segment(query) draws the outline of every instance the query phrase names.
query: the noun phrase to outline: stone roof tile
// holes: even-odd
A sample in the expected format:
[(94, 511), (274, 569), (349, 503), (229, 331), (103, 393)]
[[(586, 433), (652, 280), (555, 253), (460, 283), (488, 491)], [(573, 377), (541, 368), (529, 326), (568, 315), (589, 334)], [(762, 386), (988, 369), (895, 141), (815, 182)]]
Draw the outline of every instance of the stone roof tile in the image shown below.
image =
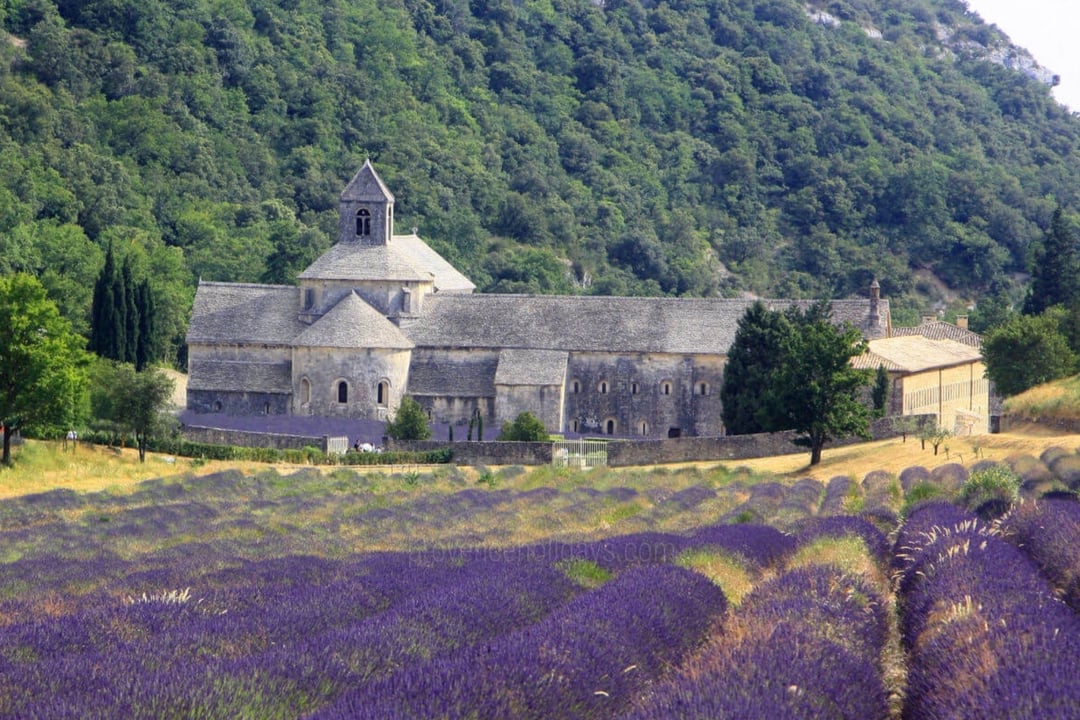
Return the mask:
[(192, 362), (189, 372), (187, 387), (192, 390), (275, 393), (286, 394), (291, 393), (291, 363), (264, 363), (245, 361), (203, 361)]
[(192, 316), (187, 335), (188, 343), (250, 344), (288, 345), (306, 326), (297, 319), (300, 307), (300, 291), (297, 287), (232, 283), (200, 282), (194, 300)]
[(479, 357), (473, 360), (463, 360), (458, 362), (420, 350), (414, 350), (409, 370), (408, 391), (409, 395), (424, 396), (480, 397), (495, 397), (494, 380), (498, 364), (498, 357), (494, 355)]
[(876, 369), (880, 363), (885, 365), (886, 369), (896, 372), (914, 373), (934, 368), (942, 368), (982, 361), (981, 349), (949, 339), (932, 339), (919, 335), (912, 335), (872, 340), (868, 343), (868, 353), (853, 359), (852, 363), (855, 367), (865, 369)]
[(982, 338), (979, 334), (948, 322), (937, 320), (931, 320), (912, 327), (894, 327), (892, 333), (893, 337), (919, 335), (931, 339), (949, 339), (981, 349)]
[[(749, 299), (532, 296), (491, 294), (439, 295), (428, 297), (421, 317), (401, 324), (402, 331), (418, 346), (453, 347), (522, 348), (574, 351), (618, 352), (654, 352), (680, 354), (726, 354), (734, 339), (739, 320), (754, 301)], [(838, 322), (849, 320), (871, 338), (883, 336), (886, 325), (879, 317), (877, 325), (870, 325), (868, 299), (833, 301), (833, 318)], [(763, 300), (771, 309), (810, 305), (810, 301)], [(878, 303), (882, 317), (888, 318), (888, 301)]]
[(299, 275), (300, 280), (336, 280), (418, 282), (433, 281), (435, 277), (432, 272), (418, 269), (416, 261), (405, 249), (397, 247), (396, 240), (386, 245), (367, 245), (350, 242), (338, 243), (329, 249)]
[(295, 338), (294, 345), (298, 347), (349, 348), (410, 349), (414, 346), (392, 323), (353, 292), (345, 296), (330, 310)]
[(518, 386), (561, 386), (565, 381), (569, 353), (564, 351), (517, 349), (505, 349), (500, 352), (497, 369), (494, 380), (495, 385)]

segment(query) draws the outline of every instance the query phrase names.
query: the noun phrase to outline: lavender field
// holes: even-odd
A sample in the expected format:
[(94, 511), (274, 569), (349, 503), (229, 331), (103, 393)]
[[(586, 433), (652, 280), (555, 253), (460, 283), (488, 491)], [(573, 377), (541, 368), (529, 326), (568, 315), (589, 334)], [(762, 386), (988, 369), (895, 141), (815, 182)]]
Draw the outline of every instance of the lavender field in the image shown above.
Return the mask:
[(1076, 454), (1062, 451), (1002, 464), (953, 465), (822, 481), (757, 477), (742, 469), (562, 472), (549, 468), (455, 469), (360, 474), (351, 470), (215, 474), (150, 481), (124, 491), (81, 493), (59, 490), (0, 501), (0, 717), (9, 718), (907, 718), (1076, 718), (1080, 699), (1080, 505), (1072, 488)]

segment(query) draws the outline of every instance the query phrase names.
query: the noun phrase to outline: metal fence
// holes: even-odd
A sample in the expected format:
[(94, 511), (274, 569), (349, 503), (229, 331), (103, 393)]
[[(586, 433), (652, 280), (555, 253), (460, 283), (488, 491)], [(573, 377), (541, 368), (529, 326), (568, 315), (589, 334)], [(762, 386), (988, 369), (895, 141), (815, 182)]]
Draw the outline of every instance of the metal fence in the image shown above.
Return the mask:
[(556, 467), (589, 468), (607, 465), (607, 441), (601, 440), (582, 439), (578, 440), (560, 441), (554, 443), (553, 452), (553, 463)]

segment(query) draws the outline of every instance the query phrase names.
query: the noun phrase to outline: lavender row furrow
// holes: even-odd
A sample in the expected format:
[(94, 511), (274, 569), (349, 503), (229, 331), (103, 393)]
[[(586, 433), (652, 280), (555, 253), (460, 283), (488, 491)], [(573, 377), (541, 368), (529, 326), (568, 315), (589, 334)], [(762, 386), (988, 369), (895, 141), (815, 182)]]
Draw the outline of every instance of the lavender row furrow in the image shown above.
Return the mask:
[(674, 566), (652, 565), (631, 568), (601, 587), (580, 596), (539, 623), (455, 656), (415, 665), (347, 696), (333, 706), (314, 714), (313, 718), (451, 718), (562, 719), (615, 717), (627, 707), (636, 693), (698, 645), (727, 610), (723, 593), (699, 574)]
[(1036, 563), (1065, 601), (1075, 611), (1080, 612), (1080, 518), (1080, 504), (1074, 500), (1044, 499), (1036, 502), (1024, 502), (1017, 505), (1000, 521), (1000, 528), (1004, 538), (1018, 547)]
[(656, 687), (626, 716), (626, 720), (666, 720), (670, 718), (732, 720), (747, 718), (833, 719), (870, 720), (885, 718), (888, 713), (887, 695), (879, 663), (887, 632), (887, 614), (873, 589), (860, 580), (825, 565), (794, 570), (753, 590), (727, 626), (730, 631), (711, 643), (667, 681)]

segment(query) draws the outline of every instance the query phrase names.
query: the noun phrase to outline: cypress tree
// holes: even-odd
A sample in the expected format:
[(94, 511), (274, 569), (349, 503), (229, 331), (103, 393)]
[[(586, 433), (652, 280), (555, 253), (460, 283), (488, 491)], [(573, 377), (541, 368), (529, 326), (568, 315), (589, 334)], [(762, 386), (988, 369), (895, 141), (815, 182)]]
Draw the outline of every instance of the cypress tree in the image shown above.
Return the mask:
[(115, 352), (116, 345), (117, 305), (115, 295), (115, 262), (111, 242), (107, 251), (104, 265), (95, 285), (92, 305), (90, 349), (101, 357), (116, 359)]
[(136, 368), (141, 371), (156, 359), (156, 340), (155, 311), (153, 297), (148, 280), (144, 280), (138, 286), (136, 296), (136, 304), (139, 318), (138, 329), (138, 340), (136, 352)]
[(133, 280), (130, 260), (130, 256), (125, 258), (120, 275), (123, 292), (124, 336), (123, 356), (120, 360), (137, 366), (140, 325), (140, 315), (137, 303), (137, 287)]
[(1077, 261), (1076, 244), (1071, 227), (1059, 205), (1054, 212), (1050, 228), (1044, 240), (1041, 256), (1033, 269), (1029, 293), (1024, 305), (1024, 315), (1039, 315), (1049, 308), (1058, 305), (1069, 307), (1080, 298), (1080, 268)]

